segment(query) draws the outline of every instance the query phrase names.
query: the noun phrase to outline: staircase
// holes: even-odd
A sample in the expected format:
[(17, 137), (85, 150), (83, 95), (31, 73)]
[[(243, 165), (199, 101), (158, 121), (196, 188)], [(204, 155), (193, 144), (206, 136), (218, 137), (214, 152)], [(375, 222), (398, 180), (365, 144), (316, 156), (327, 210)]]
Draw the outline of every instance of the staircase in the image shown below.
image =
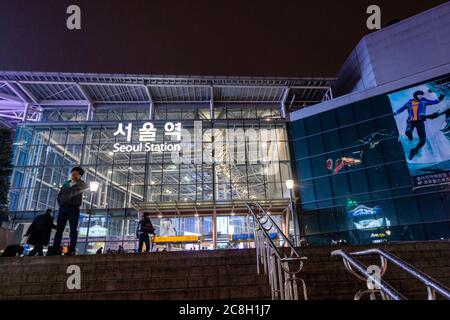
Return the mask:
[[(0, 258), (0, 299), (157, 299), (270, 299), (270, 291), (266, 277), (256, 273), (255, 255), (252, 250), (222, 250), (216, 251), (161, 252), (146, 254), (120, 254), (84, 255), (69, 257), (62, 256), (10, 258)], [(66, 281), (69, 276), (66, 272), (68, 265), (78, 265), (81, 270), (81, 290), (67, 290)]]
[[(163, 252), (147, 254), (121, 254), (89, 255), (70, 257), (44, 257), (0, 258), (0, 299), (194, 299), (270, 299), (270, 290), (266, 276), (256, 274), (256, 258), (254, 250), (222, 250), (218, 251)], [(341, 259), (331, 257), (331, 252), (338, 247), (311, 247), (302, 249), (302, 254), (309, 258), (299, 276), (306, 281), (309, 300), (351, 300), (358, 290), (365, 288), (365, 284), (358, 280), (346, 271)], [(425, 242), (382, 245), (378, 245), (417, 267), (445, 285), (450, 287), (450, 242)], [(389, 265), (384, 279), (410, 299), (426, 299), (426, 289), (422, 284), (394, 266)], [(81, 290), (68, 290), (65, 282), (69, 276), (66, 272), (68, 265), (78, 265), (81, 269)], [(339, 248), (351, 252), (376, 246), (347, 246)], [(379, 264), (378, 260), (370, 258), (359, 258), (366, 265)]]
[[(446, 286), (450, 288), (450, 242), (446, 241), (404, 243), (384, 245), (354, 246), (349, 246), (325, 248), (306, 248), (301, 251), (309, 259), (300, 275), (305, 280), (308, 290), (309, 300), (352, 300), (357, 291), (367, 288), (365, 283), (357, 279), (346, 270), (341, 259), (329, 256), (333, 250), (342, 249), (348, 252), (353, 252), (371, 248), (382, 248), (411, 264)], [(383, 278), (386, 281), (401, 293), (408, 299), (415, 300), (427, 300), (427, 294), (426, 287), (420, 282), (395, 265), (388, 263), (387, 271)], [(357, 257), (361, 262), (368, 266), (372, 264), (381, 265), (378, 257)], [(438, 294), (436, 299), (442, 298)]]

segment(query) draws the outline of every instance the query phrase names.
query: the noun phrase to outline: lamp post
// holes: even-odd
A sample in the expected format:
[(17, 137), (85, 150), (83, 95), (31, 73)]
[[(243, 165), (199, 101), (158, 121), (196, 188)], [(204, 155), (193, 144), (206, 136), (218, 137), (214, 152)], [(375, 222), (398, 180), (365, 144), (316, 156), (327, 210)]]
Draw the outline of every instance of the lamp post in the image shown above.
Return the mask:
[(293, 180), (290, 179), (285, 181), (286, 186), (289, 191), (290, 204), (289, 204), (291, 215), (291, 219), (293, 230), (294, 242), (294, 246), (297, 246), (297, 234), (296, 229), (294, 215), (295, 217), (294, 209), (293, 196), (294, 180)]
[(93, 198), (95, 191), (96, 193), (99, 187), (99, 182), (97, 181), (91, 181), (89, 185), (89, 188), (91, 192), (90, 205), (88, 220), (87, 234), (86, 235), (84, 251), (85, 251), (85, 255), (87, 252), (87, 248), (88, 244), (89, 234), (91, 219), (93, 203)]

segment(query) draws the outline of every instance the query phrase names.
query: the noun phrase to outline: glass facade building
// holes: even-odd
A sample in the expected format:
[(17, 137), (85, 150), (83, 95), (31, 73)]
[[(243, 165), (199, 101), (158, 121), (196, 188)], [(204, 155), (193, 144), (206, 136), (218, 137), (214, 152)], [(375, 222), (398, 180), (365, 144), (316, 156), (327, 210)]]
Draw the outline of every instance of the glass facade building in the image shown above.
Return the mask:
[[(450, 235), (450, 189), (448, 184), (418, 189), (414, 189), (411, 177), (388, 96), (384, 94), (346, 105), (292, 122), (289, 129), (295, 156), (295, 169), (299, 184), (300, 227), (308, 242), (313, 245), (329, 245), (332, 241), (345, 240), (349, 243), (362, 244), (390, 241), (402, 241), (448, 239)], [(345, 158), (348, 164), (340, 166)]]
[[(306, 240), (310, 245), (328, 245), (334, 241), (344, 240), (348, 243), (359, 244), (399, 241), (447, 239), (450, 233), (450, 200), (448, 184), (415, 188), (398, 129), (389, 96), (385, 93), (357, 99), (350, 103), (340, 103), (331, 98), (331, 80), (295, 79), (162, 78), (121, 76), (49, 74), (36, 75), (16, 73), (2, 77), (18, 94), (35, 99), (25, 105), (25, 111), (11, 116), (15, 130), (14, 154), (9, 205), (12, 220), (11, 227), (23, 233), (36, 215), (49, 207), (58, 211), (57, 196), (60, 187), (74, 166), (81, 165), (85, 170), (84, 180), (88, 183), (95, 181), (100, 185), (96, 192), (85, 192), (81, 209), (78, 251), (92, 253), (100, 247), (115, 250), (122, 244), (128, 252), (136, 249), (136, 226), (142, 212), (150, 212), (159, 237), (158, 246), (178, 250), (249, 247), (253, 231), (253, 224), (246, 207), (246, 202), (258, 202), (271, 212), (283, 231)], [(293, 194), (286, 186), (286, 180), (295, 180)], [(296, 118), (304, 110), (312, 114)], [(326, 103), (337, 104), (324, 111)], [(295, 213), (292, 220), (290, 210), (293, 206)], [(13, 96), (12, 90), (1, 92)], [(68, 231), (63, 242), (68, 243)]]
[[(217, 247), (232, 247), (240, 244), (233, 243), (233, 236), (253, 234), (253, 225), (245, 215), (237, 215), (233, 212), (234, 202), (285, 200), (290, 198), (284, 181), (292, 178), (289, 145), (285, 120), (281, 117), (279, 106), (267, 105), (233, 105), (217, 106), (211, 115), (209, 108), (158, 105), (150, 117), (148, 105), (116, 105), (101, 105), (94, 109), (91, 121), (86, 121), (87, 110), (78, 108), (46, 108), (38, 122), (18, 124), (15, 133), (13, 171), (10, 195), (10, 209), (16, 229), (18, 225), (28, 225), (35, 215), (48, 208), (57, 209), (57, 193), (75, 165), (81, 165), (86, 172), (83, 178), (88, 184), (92, 181), (99, 181), (99, 190), (93, 193), (85, 192), (81, 209), (78, 250), (92, 253), (100, 247), (115, 250), (120, 244), (127, 250), (134, 250), (136, 245), (136, 230), (139, 209), (142, 204), (173, 204), (173, 214), (169, 216), (156, 214), (153, 218), (158, 236), (181, 236), (198, 235), (199, 239), (178, 248), (211, 248), (213, 228), (213, 208), (209, 214), (191, 214), (177, 217), (176, 208), (178, 204), (196, 206), (200, 203), (213, 203), (229, 204), (229, 213), (216, 218)], [(182, 126), (180, 152), (135, 150), (120, 152), (114, 149), (114, 144), (131, 142), (138, 146), (142, 127), (151, 121), (156, 131), (153, 142), (160, 145), (173, 143), (173, 137), (166, 134), (164, 128), (166, 123), (178, 123)], [(117, 133), (120, 126), (131, 129), (129, 137)], [(194, 138), (196, 130), (200, 130), (200, 138), (189, 140), (183, 139), (188, 135)], [(174, 153), (180, 157), (174, 162)]]

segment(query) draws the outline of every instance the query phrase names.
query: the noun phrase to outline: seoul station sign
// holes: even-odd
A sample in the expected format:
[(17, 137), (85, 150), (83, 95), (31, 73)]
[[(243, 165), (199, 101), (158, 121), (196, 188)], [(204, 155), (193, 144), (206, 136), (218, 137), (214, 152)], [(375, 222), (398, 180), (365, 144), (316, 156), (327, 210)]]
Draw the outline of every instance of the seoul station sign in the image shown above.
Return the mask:
[[(259, 163), (264, 165), (264, 174), (269, 175), (278, 173), (280, 167), (278, 163), (280, 152), (278, 145), (276, 130), (259, 128), (208, 128), (204, 130), (201, 121), (193, 121), (193, 127), (188, 130), (182, 127), (181, 122), (168, 122), (157, 127), (150, 121), (143, 124), (130, 123), (117, 123), (117, 129), (113, 132), (113, 136), (123, 141), (117, 141), (113, 144), (112, 153), (154, 152), (156, 153), (169, 152), (171, 160), (174, 164), (202, 164), (206, 163), (213, 164), (255, 164)], [(161, 143), (161, 134), (156, 134), (163, 130), (164, 138)], [(204, 137), (209, 143), (203, 145)], [(138, 136), (132, 134), (138, 131)]]
[(123, 123), (119, 123), (117, 129), (113, 135), (116, 136), (126, 136), (126, 143), (117, 142), (113, 146), (113, 152), (116, 153), (143, 152), (165, 152), (180, 151), (181, 131), (181, 123), (166, 122), (163, 129), (165, 137), (171, 137), (174, 142), (168, 143), (167, 142), (161, 143), (155, 143), (157, 130), (152, 122), (145, 122), (139, 130), (138, 143), (131, 143), (132, 141), (131, 137), (133, 129), (133, 123), (128, 123), (125, 127)]

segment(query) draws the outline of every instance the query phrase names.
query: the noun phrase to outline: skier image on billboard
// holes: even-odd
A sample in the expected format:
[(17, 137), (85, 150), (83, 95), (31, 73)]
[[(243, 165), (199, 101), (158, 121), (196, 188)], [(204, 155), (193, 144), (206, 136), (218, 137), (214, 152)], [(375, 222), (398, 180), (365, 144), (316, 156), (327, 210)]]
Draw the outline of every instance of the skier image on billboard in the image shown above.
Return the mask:
[(419, 187), (450, 183), (450, 77), (442, 80), (413, 87), (388, 95), (399, 132), (399, 139), (404, 150), (409, 170), (414, 182), (414, 187)]

